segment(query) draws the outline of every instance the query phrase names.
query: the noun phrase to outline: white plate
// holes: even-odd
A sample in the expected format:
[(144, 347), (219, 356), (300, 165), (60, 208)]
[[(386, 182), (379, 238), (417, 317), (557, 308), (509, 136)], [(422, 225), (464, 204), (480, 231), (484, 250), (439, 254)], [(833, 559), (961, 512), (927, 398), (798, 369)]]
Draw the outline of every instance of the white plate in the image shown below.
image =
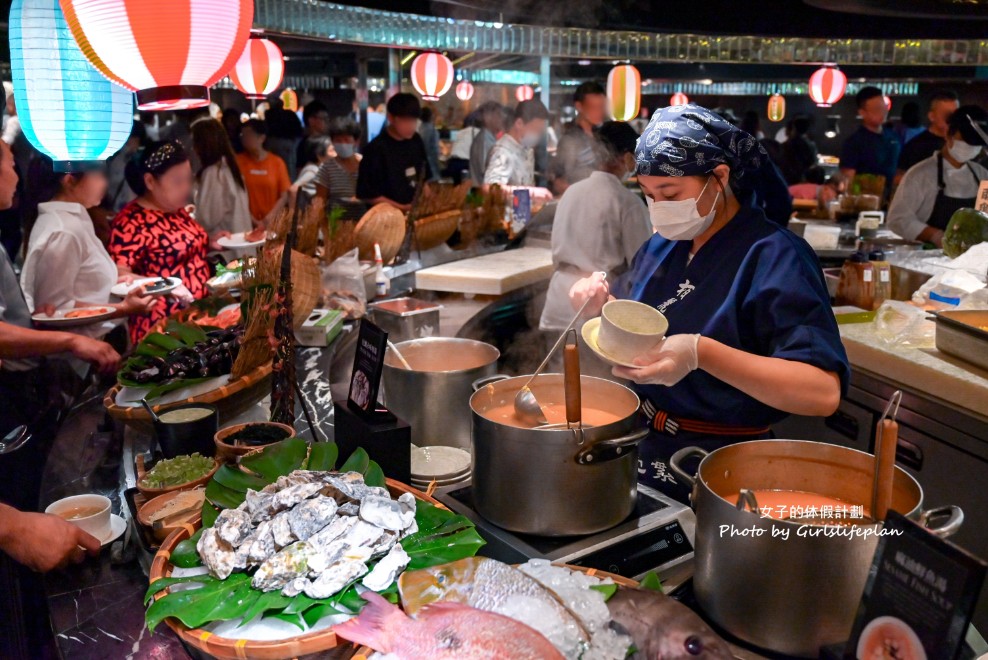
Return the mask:
[[(33, 321), (43, 325), (57, 327), (69, 327), (87, 325), (103, 321), (110, 318), (114, 315), (115, 311), (112, 307), (96, 306), (89, 306), (65, 310), (56, 311), (52, 316), (44, 314), (36, 314), (31, 317)], [(65, 315), (82, 310), (103, 310), (98, 314), (79, 317), (68, 317)]]
[(601, 318), (597, 317), (586, 322), (583, 326), (581, 332), (583, 338), (585, 342), (601, 360), (612, 366), (618, 366), (637, 369), (642, 367), (629, 362), (623, 362), (611, 357), (600, 349), (597, 341)]
[(120, 537), (126, 529), (127, 525), (126, 521), (121, 516), (110, 513), (110, 522), (111, 528), (107, 535), (101, 540), (101, 547), (104, 547), (111, 543)]
[(472, 458), (469, 452), (458, 448), (442, 446), (428, 446), (413, 450), (411, 456), (411, 477), (421, 481), (434, 479), (443, 480), (458, 476), (469, 471), (472, 463)]
[(148, 277), (134, 280), (130, 283), (119, 283), (110, 289), (111, 294), (122, 298), (138, 287), (162, 280), (166, 280), (169, 285), (147, 292), (147, 295), (156, 296), (165, 295), (182, 285), (182, 280), (177, 277)]
[(227, 237), (223, 237), (217, 240), (217, 245), (225, 248), (236, 249), (244, 249), (256, 247), (264, 244), (266, 240), (266, 236), (256, 241), (249, 241), (245, 240), (245, 232), (237, 232)]

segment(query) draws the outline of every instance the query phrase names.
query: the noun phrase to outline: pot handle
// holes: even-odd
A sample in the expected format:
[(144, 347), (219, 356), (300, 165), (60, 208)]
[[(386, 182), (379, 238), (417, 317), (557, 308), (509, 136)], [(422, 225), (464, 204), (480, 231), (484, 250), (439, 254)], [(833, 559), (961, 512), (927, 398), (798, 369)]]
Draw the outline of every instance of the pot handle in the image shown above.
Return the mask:
[[(941, 538), (946, 538), (956, 533), (960, 528), (964, 521), (964, 514), (962, 509), (955, 505), (949, 505), (938, 507), (922, 512), (919, 519), (919, 524), (935, 535)], [(945, 516), (947, 517), (943, 523), (935, 526), (930, 525), (931, 519), (938, 518)]]
[(670, 470), (674, 473), (677, 478), (690, 487), (694, 486), (696, 482), (696, 475), (687, 474), (681, 466), (683, 461), (692, 456), (706, 457), (710, 453), (696, 446), (681, 449), (675, 452), (671, 457), (669, 461)]
[(482, 377), (474, 381), (471, 385), (472, 390), (475, 392), (490, 384), (511, 378), (511, 376), (500, 374), (496, 374), (494, 375)]
[(640, 443), (649, 433), (649, 429), (641, 429), (623, 437), (596, 442), (578, 452), (575, 458), (576, 462), (581, 465), (589, 465), (601, 463), (616, 459), (625, 455), (627, 449)]

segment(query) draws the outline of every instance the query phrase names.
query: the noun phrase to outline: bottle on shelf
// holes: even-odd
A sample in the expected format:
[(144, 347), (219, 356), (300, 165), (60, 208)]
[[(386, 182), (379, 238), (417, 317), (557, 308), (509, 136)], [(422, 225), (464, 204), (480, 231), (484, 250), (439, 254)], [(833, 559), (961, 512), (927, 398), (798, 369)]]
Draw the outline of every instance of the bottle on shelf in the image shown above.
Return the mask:
[(377, 297), (383, 297), (387, 295), (390, 287), (390, 282), (384, 271), (382, 255), (379, 243), (374, 243), (376, 273), (375, 276), (375, 288)]

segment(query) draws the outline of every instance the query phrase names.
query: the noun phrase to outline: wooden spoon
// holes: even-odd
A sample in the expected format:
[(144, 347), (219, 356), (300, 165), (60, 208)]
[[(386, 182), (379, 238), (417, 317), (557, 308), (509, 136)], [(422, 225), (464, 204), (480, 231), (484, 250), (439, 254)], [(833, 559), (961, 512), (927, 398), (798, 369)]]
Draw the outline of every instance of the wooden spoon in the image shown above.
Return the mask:
[(582, 397), (579, 352), (576, 335), (576, 331), (571, 329), (567, 334), (567, 340), (564, 349), (564, 382), (567, 426), (571, 428), (575, 427), (582, 428)]

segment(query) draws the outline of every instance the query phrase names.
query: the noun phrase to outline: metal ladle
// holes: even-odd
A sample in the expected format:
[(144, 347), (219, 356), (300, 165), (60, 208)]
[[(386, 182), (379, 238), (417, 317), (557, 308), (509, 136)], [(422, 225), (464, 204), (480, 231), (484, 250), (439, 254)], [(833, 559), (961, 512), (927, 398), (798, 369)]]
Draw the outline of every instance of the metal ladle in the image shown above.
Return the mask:
[(408, 362), (403, 356), (394, 343), (389, 340), (388, 339), (387, 344), (388, 348), (393, 352), (402, 365), (406, 370), (412, 370), (412, 368)]
[[(546, 367), (551, 358), (564, 342), (567, 335), (577, 322), (592, 299), (588, 298), (581, 306), (577, 312), (531, 377), (516, 394), (514, 401), (515, 415), (524, 422), (533, 426), (543, 426), (549, 424), (539, 403), (530, 387), (531, 384)], [(606, 281), (606, 273), (599, 273)]]

